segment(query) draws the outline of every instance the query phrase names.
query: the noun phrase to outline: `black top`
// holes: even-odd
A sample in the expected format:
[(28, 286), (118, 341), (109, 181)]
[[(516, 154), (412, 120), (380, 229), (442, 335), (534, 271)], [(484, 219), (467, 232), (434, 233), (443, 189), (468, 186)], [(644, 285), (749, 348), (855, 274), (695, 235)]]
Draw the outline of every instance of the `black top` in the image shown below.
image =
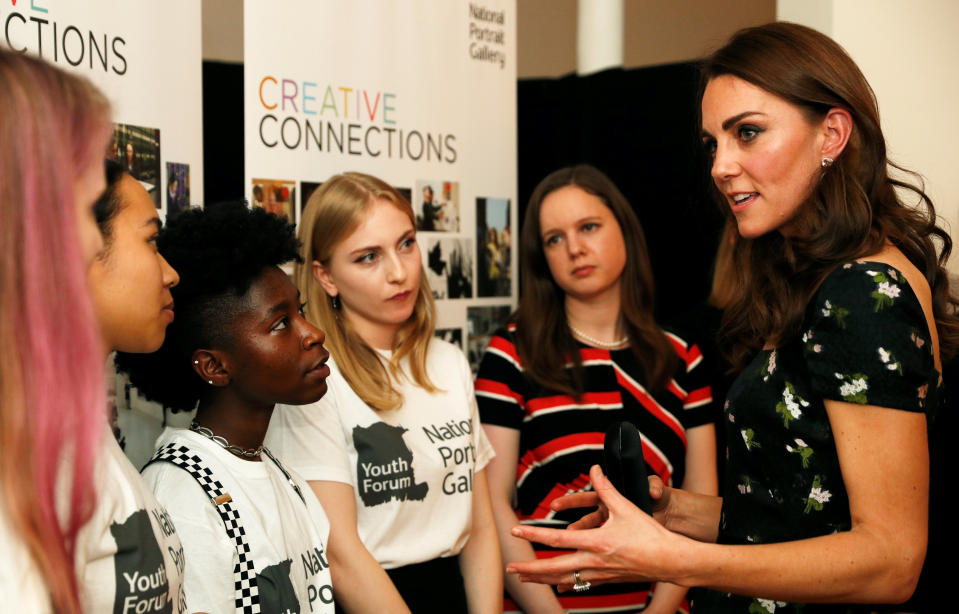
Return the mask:
[[(773, 350), (762, 350), (733, 383), (724, 407), (728, 462), (718, 542), (726, 544), (775, 543), (824, 535), (851, 529), (849, 503), (824, 400), (832, 400), (928, 414), (938, 406), (941, 393), (941, 378), (935, 367), (926, 319), (919, 302), (900, 271), (883, 263), (858, 261), (839, 265), (826, 279), (806, 309), (801, 336)], [(707, 591), (695, 598), (694, 608), (703, 612), (751, 612), (783, 614), (787, 612), (860, 611), (856, 605), (788, 604)]]

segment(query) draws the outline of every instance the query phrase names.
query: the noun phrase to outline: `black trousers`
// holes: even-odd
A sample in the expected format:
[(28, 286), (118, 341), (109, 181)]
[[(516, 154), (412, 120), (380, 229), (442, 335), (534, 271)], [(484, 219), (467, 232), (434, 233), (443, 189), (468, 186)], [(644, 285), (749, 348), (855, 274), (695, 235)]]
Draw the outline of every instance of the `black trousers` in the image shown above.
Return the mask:
[(425, 562), (386, 570), (400, 594), (413, 614), (452, 614), (467, 613), (467, 604), (464, 583), (459, 567), (458, 556), (433, 559)]

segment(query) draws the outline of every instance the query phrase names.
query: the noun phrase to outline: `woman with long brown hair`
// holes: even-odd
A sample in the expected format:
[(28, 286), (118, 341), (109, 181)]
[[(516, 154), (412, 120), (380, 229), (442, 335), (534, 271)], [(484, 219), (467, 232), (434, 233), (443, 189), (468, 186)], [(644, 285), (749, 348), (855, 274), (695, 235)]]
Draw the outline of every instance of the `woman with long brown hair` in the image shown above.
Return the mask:
[[(515, 527), (513, 534), (580, 551), (539, 565), (509, 564), (527, 580), (570, 585), (575, 579), (596, 584), (639, 576), (710, 588), (694, 604), (703, 611), (771, 612), (860, 611), (866, 607), (802, 605), (794, 602), (861, 604), (905, 601), (915, 588), (927, 544), (928, 478), (927, 414), (936, 410), (942, 394), (941, 357), (953, 356), (959, 344), (959, 320), (943, 266), (952, 246), (924, 192), (910, 183), (893, 178), (873, 92), (852, 59), (828, 36), (795, 24), (775, 23), (741, 31), (705, 62), (701, 128), (721, 206), (738, 228), (732, 255), (734, 288), (722, 325), (734, 364), (741, 370), (724, 408), (728, 443), (727, 481), (723, 498), (698, 496), (651, 481), (657, 523), (623, 500), (596, 467), (591, 475), (602, 506), (575, 528), (603, 527), (563, 533)], [(563, 502), (560, 507), (597, 502), (581, 496)]]
[[(558, 170), (543, 179), (532, 194), (520, 238), (522, 299), (507, 328), (494, 334), (479, 369), (476, 387), (482, 422), (497, 454), (490, 464), (491, 495), (505, 561), (554, 555), (511, 536), (509, 531), (519, 520), (529, 526), (564, 527), (579, 516), (554, 512), (549, 506), (558, 497), (588, 487), (588, 467), (602, 459), (604, 433), (613, 422), (625, 420), (636, 424), (646, 441), (646, 462), (664, 482), (713, 496), (717, 491), (710, 389), (698, 347), (674, 332), (663, 330), (653, 319), (653, 277), (642, 228), (629, 203), (608, 177), (594, 167), (583, 165)], [(651, 594), (649, 584), (637, 583), (606, 587), (590, 594), (556, 595), (545, 587), (523, 584), (508, 576), (506, 610), (533, 612), (610, 612), (677, 612), (686, 590), (661, 583)]]

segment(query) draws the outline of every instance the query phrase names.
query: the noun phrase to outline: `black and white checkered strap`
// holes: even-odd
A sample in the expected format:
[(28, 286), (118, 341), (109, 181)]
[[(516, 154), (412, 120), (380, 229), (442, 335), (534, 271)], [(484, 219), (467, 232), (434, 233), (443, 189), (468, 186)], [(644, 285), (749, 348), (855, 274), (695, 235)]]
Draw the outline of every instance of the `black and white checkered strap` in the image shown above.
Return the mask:
[(251, 555), (251, 550), (245, 536), (245, 531), (240, 520), (239, 513), (232, 503), (232, 499), (204, 462), (186, 446), (171, 443), (158, 449), (147, 465), (160, 461), (169, 462), (183, 469), (196, 479), (216, 509), (224, 524), (227, 534), (234, 543), (238, 556), (234, 571), (235, 603), (236, 611), (246, 614), (257, 614), (261, 612), (256, 573)]

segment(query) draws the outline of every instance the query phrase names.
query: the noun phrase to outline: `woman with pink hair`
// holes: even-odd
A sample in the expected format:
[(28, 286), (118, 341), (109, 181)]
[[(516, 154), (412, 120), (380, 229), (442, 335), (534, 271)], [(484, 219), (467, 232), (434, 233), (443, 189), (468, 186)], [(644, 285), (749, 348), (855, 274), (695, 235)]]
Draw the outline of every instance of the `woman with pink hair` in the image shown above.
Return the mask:
[(179, 281), (176, 273), (157, 252), (154, 240), (161, 224), (150, 198), (140, 185), (114, 163), (102, 161), (111, 127), (106, 99), (90, 84), (33, 58), (0, 50), (0, 277), (0, 553), (0, 596), (17, 596), (16, 611), (72, 613), (86, 612), (161, 611), (179, 614), (186, 610), (182, 587), (183, 551), (174, 525), (111, 436), (107, 421), (102, 364), (110, 351), (152, 352), (161, 344), (173, 315), (169, 289)]
[(103, 430), (104, 397), (101, 352), (85, 278), (86, 269), (102, 246), (91, 208), (104, 186), (102, 160), (111, 128), (107, 101), (91, 84), (30, 57), (0, 49), (0, 208), (0, 553), (0, 596), (17, 596), (18, 611), (81, 612), (80, 591), (74, 568), (77, 535), (94, 508), (93, 469)]

